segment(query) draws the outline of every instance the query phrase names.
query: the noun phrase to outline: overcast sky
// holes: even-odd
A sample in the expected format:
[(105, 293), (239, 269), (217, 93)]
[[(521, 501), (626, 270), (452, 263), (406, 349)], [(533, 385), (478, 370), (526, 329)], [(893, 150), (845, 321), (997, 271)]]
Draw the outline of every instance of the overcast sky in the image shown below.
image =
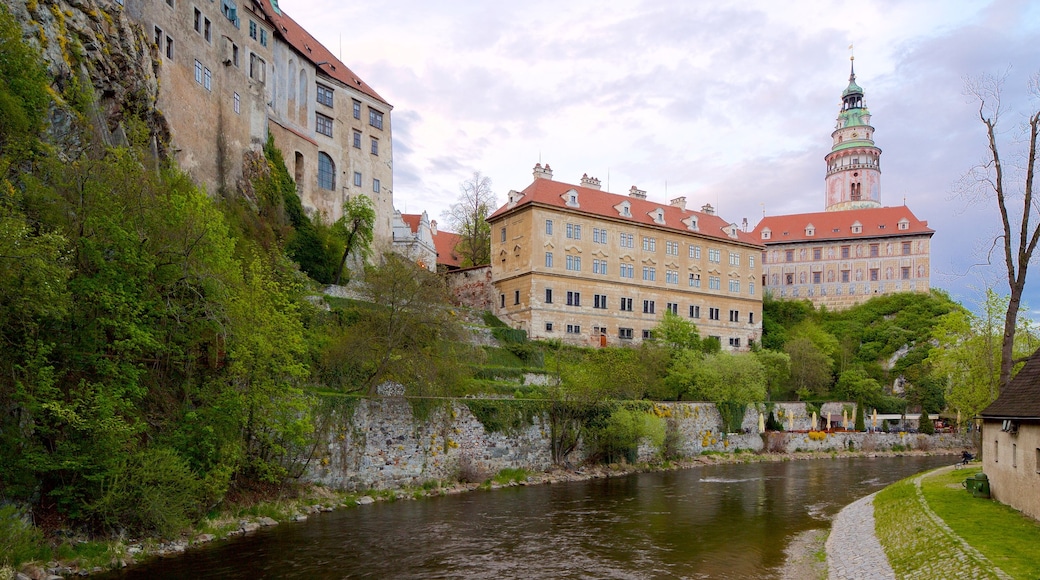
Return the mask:
[[(907, 205), (934, 229), (931, 282), (972, 308), (987, 285), (1007, 293), (999, 252), (992, 268), (978, 267), (1001, 225), (992, 199), (973, 204), (955, 194), (961, 176), (986, 156), (985, 135), (974, 104), (964, 93), (964, 78), (982, 73), (1006, 74), (1003, 157), (1010, 161), (1028, 109), (1038, 104), (1026, 91), (1030, 76), (1040, 68), (1040, 1), (915, 1), (811, 2), (658, 0), (650, 3), (597, 0), (486, 2), (410, 0), (347, 3), (336, 0), (280, 0), (281, 8), (318, 38), (393, 105), (394, 201), (399, 210), (438, 218), (457, 196), (459, 184), (477, 170), (490, 177), (500, 204), (509, 190), (527, 187), (535, 162), (550, 163), (556, 180), (577, 184), (584, 172), (601, 179), (610, 192), (625, 193), (635, 184), (661, 203), (683, 194), (694, 209), (710, 202), (727, 221), (755, 225), (762, 215), (823, 211), (825, 158), (849, 72), (849, 44), (854, 44), (857, 83), (863, 87), (882, 157), (882, 205)], [(1031, 278), (1027, 306), (1040, 310), (1040, 275)]]

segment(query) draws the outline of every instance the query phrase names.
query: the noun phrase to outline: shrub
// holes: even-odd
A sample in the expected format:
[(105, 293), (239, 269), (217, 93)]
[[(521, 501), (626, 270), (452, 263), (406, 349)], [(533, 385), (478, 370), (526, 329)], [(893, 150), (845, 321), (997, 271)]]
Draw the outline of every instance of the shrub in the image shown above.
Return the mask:
[(24, 562), (40, 559), (46, 559), (48, 555), (44, 546), (44, 540), (42, 532), (27, 521), (24, 512), (12, 505), (0, 505), (0, 566), (6, 566), (15, 567)]
[(661, 455), (664, 460), (671, 461), (681, 459), (683, 456), (681, 449), (684, 441), (683, 437), (679, 429), (678, 420), (672, 416), (665, 420), (665, 432), (663, 442), (661, 448)]
[(788, 436), (786, 433), (778, 432), (770, 432), (765, 434), (766, 436), (765, 448), (768, 453), (782, 453), (786, 452), (788, 441)]
[(526, 481), (529, 475), (526, 469), (519, 468), (506, 468), (499, 471), (500, 472), (493, 477), (493, 482), (497, 484), (504, 485), (514, 482), (520, 483), (518, 482)]
[(923, 410), (919, 419), (919, 432), (923, 434), (930, 435), (935, 433), (934, 425), (927, 412)]
[(603, 425), (590, 430), (590, 439), (599, 457), (608, 464), (624, 460), (634, 464), (639, 441), (646, 436), (654, 446), (662, 447), (665, 437), (665, 425), (661, 419), (652, 414), (639, 410), (620, 407), (612, 412)]
[(473, 458), (469, 455), (462, 455), (459, 460), (459, 464), (458, 481), (465, 483), (481, 483), (489, 479), (490, 475), (489, 471)]

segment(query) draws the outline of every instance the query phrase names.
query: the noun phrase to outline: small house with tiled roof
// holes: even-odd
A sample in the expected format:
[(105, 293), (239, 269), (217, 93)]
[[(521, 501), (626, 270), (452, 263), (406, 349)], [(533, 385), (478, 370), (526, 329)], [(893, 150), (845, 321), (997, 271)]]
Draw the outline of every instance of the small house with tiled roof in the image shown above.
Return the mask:
[(854, 68), (842, 96), (842, 105), (832, 137), (832, 150), (826, 157), (825, 212), (764, 216), (751, 233), (756, 241), (765, 246), (762, 262), (762, 284), (773, 297), (783, 299), (803, 299), (834, 309), (843, 309), (865, 301), (874, 296), (899, 292), (928, 292), (930, 288), (930, 244), (934, 231), (906, 206), (883, 207), (880, 200), (880, 150), (873, 142), (874, 128), (869, 124), (871, 116), (864, 103), (863, 89), (856, 83)]
[(1040, 519), (1040, 349), (1031, 356), (1023, 367), (1000, 393), (995, 401), (979, 413), (982, 423), (982, 453), (984, 473), (988, 476), (993, 497), (997, 500), (1011, 506), (1036, 519)]
[(496, 315), (535, 338), (559, 338), (568, 343), (592, 345), (631, 344), (647, 339), (668, 310), (695, 323), (702, 336), (716, 337), (725, 350), (745, 350), (761, 336), (761, 295), (759, 263), (762, 246), (738, 225), (723, 219), (707, 204), (698, 211), (687, 208), (684, 196), (665, 203), (648, 199), (646, 192), (633, 186), (627, 196), (602, 191), (600, 181), (585, 174), (577, 185), (554, 180), (550, 166), (535, 164), (532, 183), (521, 191), (510, 191), (507, 202), (488, 218), (492, 232), (491, 264), (492, 280), (497, 294)]

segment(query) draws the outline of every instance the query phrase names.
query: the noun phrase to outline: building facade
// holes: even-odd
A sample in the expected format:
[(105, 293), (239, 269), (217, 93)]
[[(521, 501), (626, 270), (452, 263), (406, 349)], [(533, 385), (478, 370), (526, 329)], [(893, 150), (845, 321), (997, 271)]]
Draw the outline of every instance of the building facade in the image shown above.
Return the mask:
[(437, 267), (438, 254), (433, 237), (433, 228), (426, 212), (419, 214), (405, 214), (395, 209), (392, 227), (393, 251), (410, 259), (422, 268), (436, 271)]
[(996, 401), (978, 414), (982, 420), (982, 447), (983, 471), (989, 478), (992, 496), (997, 500), (1019, 510), (1035, 519), (1040, 520), (1040, 351), (1036, 351), (1007, 386), (1002, 389)]
[(570, 344), (595, 345), (637, 344), (650, 336), (668, 310), (695, 323), (702, 337), (717, 337), (725, 350), (745, 350), (761, 336), (760, 245), (747, 233), (716, 215), (709, 204), (700, 211), (686, 210), (684, 197), (665, 204), (646, 199), (646, 193), (633, 187), (628, 196), (601, 191), (599, 179), (583, 177), (580, 186), (554, 181), (549, 165), (534, 167), (534, 180), (524, 191), (510, 191), (508, 202), (488, 218), (492, 231), (492, 280), (497, 294), (496, 315), (537, 339), (558, 338)]
[(374, 231), (376, 249), (389, 248), (392, 240), (393, 199), (392, 142), (389, 103), (283, 11), (275, 0), (126, 0), (122, 3), (127, 15), (142, 26), (152, 40), (160, 84), (158, 106), (169, 123), (173, 156), (180, 166), (211, 193), (239, 188), (247, 155), (259, 153), (270, 132), (296, 182), (302, 204), (308, 213), (333, 222), (341, 216), (343, 203), (351, 196), (365, 194), (373, 200), (377, 218)]
[(933, 231), (906, 206), (886, 207), (881, 206), (880, 149), (874, 145), (870, 111), (865, 107), (863, 89), (856, 83), (854, 68), (842, 96), (842, 105), (832, 137), (832, 149), (825, 158), (826, 167), (824, 212), (763, 217), (752, 233), (756, 241), (767, 247), (762, 255), (762, 285), (776, 298), (807, 299), (819, 306), (841, 309), (863, 302), (874, 296), (899, 292), (928, 292), (930, 288), (930, 245)]

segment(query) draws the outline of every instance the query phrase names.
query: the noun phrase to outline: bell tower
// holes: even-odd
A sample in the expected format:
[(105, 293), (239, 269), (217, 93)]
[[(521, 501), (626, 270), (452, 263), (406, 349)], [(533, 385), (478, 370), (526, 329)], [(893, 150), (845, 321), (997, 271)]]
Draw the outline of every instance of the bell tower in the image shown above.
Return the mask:
[(854, 57), (850, 57), (850, 71), (849, 84), (842, 94), (842, 104), (832, 136), (832, 150), (825, 158), (827, 168), (825, 184), (826, 188), (826, 211), (832, 211), (876, 207), (880, 207), (880, 149), (874, 145), (873, 136), (874, 129), (870, 124), (870, 112), (865, 106), (863, 89), (855, 82)]

